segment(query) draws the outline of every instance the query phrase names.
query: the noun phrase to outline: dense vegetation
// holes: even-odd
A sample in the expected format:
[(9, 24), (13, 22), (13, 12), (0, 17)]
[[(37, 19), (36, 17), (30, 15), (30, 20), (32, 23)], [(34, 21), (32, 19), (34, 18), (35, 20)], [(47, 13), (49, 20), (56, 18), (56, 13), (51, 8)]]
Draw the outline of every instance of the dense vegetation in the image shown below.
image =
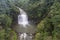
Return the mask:
[[(18, 22), (16, 21), (18, 20), (17, 17), (19, 13), (19, 9), (18, 11), (17, 6), (23, 9), (27, 12), (29, 18), (29, 22), (30, 21), (35, 24), (36, 24), (37, 28), (36, 34), (35, 35), (34, 40), (60, 40), (60, 1), (58, 0), (17, 0), (19, 1), (15, 0), (0, 0), (0, 40), (17, 40), (17, 33), (13, 30), (12, 25)], [(14, 26), (13, 25), (13, 27), (14, 27)]]

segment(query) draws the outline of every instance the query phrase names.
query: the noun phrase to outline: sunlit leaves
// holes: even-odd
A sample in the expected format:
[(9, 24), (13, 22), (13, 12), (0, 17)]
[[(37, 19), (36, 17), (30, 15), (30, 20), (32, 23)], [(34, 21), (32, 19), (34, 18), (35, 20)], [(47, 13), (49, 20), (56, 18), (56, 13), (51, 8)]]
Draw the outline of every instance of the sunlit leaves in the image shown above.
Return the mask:
[(38, 25), (38, 31), (43, 31), (44, 27), (44, 22), (46, 21), (42, 20)]

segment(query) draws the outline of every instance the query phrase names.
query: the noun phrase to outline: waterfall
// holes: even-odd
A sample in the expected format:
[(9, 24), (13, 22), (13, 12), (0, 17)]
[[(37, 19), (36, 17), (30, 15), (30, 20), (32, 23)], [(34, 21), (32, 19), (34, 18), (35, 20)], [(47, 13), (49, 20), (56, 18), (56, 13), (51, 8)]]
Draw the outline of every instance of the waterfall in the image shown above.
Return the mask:
[(26, 27), (26, 24), (27, 26), (29, 22), (28, 21), (28, 17), (25, 11), (20, 8), (19, 7), (20, 14), (18, 16), (18, 24), (20, 24), (24, 26), (22, 27)]
[[(22, 25), (22, 27), (26, 28), (26, 25), (30, 24), (29, 23), (27, 13), (22, 9), (18, 7), (17, 8), (19, 9), (20, 13), (18, 16), (18, 24), (21, 25)], [(23, 32), (21, 35), (19, 32), (19, 37), (20, 39), (18, 40), (29, 40), (28, 35), (27, 33)], [(22, 30), (24, 31), (26, 30)]]

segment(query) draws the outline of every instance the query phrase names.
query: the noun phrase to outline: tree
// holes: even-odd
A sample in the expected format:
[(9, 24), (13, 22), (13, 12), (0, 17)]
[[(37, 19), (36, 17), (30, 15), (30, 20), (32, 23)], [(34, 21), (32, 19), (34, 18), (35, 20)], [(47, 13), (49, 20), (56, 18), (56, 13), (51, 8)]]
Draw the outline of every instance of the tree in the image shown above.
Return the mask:
[(59, 31), (60, 27), (60, 26), (57, 25), (60, 25), (60, 8), (59, 10), (60, 6), (60, 2), (57, 1), (56, 0), (51, 8), (51, 12), (50, 10), (49, 14), (51, 18), (50, 21), (53, 23), (51, 24), (55, 27), (53, 28), (54, 30), (52, 32), (53, 36), (52, 34), (53, 38), (53, 40), (59, 40), (60, 39), (59, 36), (60, 31), (59, 33), (60, 29)]

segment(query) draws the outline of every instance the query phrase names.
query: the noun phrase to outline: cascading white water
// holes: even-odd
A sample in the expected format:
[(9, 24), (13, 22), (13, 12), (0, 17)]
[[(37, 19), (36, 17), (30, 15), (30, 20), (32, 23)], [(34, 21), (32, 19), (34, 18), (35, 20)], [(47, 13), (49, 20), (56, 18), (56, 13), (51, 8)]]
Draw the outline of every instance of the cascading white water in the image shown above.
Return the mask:
[(27, 36), (27, 35), (28, 34), (24, 33), (20, 35), (20, 40), (26, 40)]
[(33, 35), (32, 35), (35, 31), (36, 30), (32, 30), (36, 28), (34, 26), (29, 24), (27, 13), (22, 9), (18, 7), (17, 8), (19, 9), (20, 13), (18, 16), (18, 22), (19, 26), (17, 26), (15, 30), (18, 30), (16, 31), (20, 34), (18, 34), (19, 36), (19, 40), (33, 40), (32, 37), (33, 39)]
[(20, 24), (24, 26), (22, 27), (26, 27), (26, 24), (27, 26), (29, 22), (28, 21), (28, 17), (25, 11), (20, 8), (19, 7), (20, 15), (18, 15), (18, 24)]
[[(24, 25), (22, 26), (26, 28), (26, 24), (27, 26), (29, 24), (28, 19), (28, 17), (25, 11), (18, 7), (20, 12), (20, 14), (18, 16), (18, 24), (22, 25)], [(20, 33), (20, 40), (26, 40), (27, 36), (27, 34), (26, 33), (22, 33), (21, 35)]]
[(15, 25), (14, 29), (18, 34), (18, 40), (33, 40), (34, 36), (33, 35), (36, 31), (36, 27), (28, 21), (28, 17), (26, 12), (22, 9), (18, 7), (17, 8), (19, 9), (20, 13), (18, 16), (18, 24)]

